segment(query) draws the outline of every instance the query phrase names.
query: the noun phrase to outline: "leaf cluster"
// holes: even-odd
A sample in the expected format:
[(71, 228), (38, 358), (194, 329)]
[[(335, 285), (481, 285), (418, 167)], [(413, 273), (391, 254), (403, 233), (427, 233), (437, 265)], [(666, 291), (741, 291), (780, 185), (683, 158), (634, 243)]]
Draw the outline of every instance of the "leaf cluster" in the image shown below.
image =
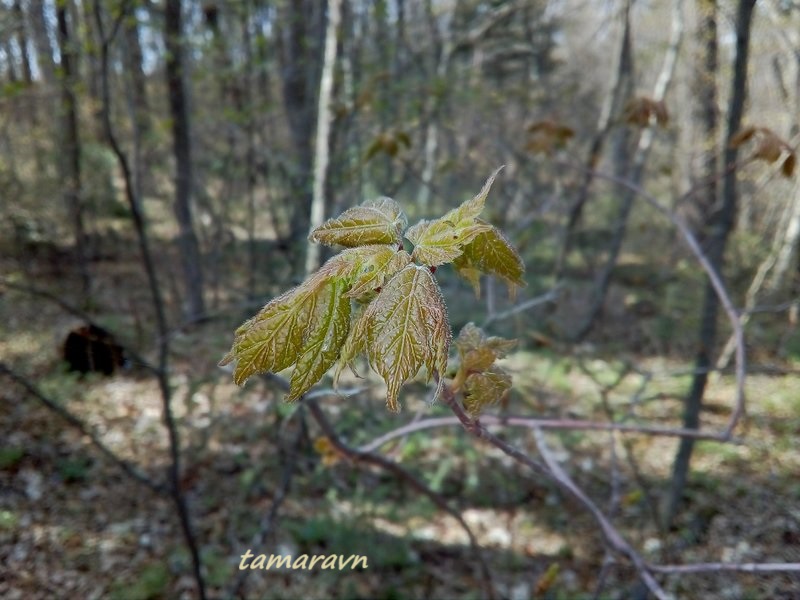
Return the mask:
[(574, 129), (560, 122), (550, 119), (533, 122), (526, 127), (527, 136), (526, 149), (533, 154), (542, 153), (540, 154), (551, 155), (558, 149), (565, 147), (568, 141), (574, 137), (575, 133)]
[(463, 390), (464, 408), (472, 417), (477, 417), (486, 406), (497, 403), (506, 397), (511, 387), (511, 376), (501, 368), (494, 364), (496, 360), (504, 357), (516, 344), (516, 340), (507, 340), (497, 337), (487, 337), (484, 332), (472, 323), (468, 323), (461, 331), (455, 342), (459, 356), (459, 366), (453, 381), (453, 391)]
[[(219, 364), (236, 363), (233, 378), (238, 386), (255, 374), (280, 371), (293, 366), (287, 401), (297, 400), (335, 366), (335, 382), (346, 365), (352, 366), (358, 355), (365, 354), (372, 369), (382, 377), (387, 387), (387, 405), (390, 411), (399, 412), (399, 389), (424, 366), (429, 377), (446, 373), (451, 336), (446, 306), (434, 274), (437, 266), (449, 263), (480, 292), (480, 274), (487, 273), (503, 278), (513, 295), (516, 287), (523, 286), (524, 265), (519, 255), (499, 230), (479, 218), (498, 169), (476, 196), (436, 220), (424, 220), (409, 228), (401, 207), (392, 198), (378, 198), (349, 209), (313, 230), (308, 238), (315, 242), (346, 247), (298, 286), (272, 300), (236, 330), (232, 348)], [(510, 377), (490, 367), (503, 352), (501, 344), (491, 351), (493, 360), (470, 366), (463, 383), (473, 413), (488, 402), (489, 396), (497, 391), (499, 397), (510, 385)], [(484, 352), (498, 343), (484, 341), (468, 352)], [(473, 329), (459, 337), (459, 353), (466, 341), (477, 335)], [(404, 249), (403, 238), (415, 245), (410, 253)]]
[(754, 142), (754, 148), (751, 160), (760, 160), (772, 164), (777, 162), (783, 158), (781, 165), (781, 172), (784, 177), (789, 178), (793, 176), (796, 164), (796, 154), (792, 146), (785, 140), (772, 130), (766, 127), (747, 126), (743, 128), (732, 137), (729, 145), (733, 148), (738, 148), (749, 142)]
[(632, 98), (626, 105), (624, 110), (623, 119), (626, 123), (643, 128), (649, 126), (652, 119), (660, 127), (666, 127), (669, 122), (669, 113), (663, 100), (660, 101), (644, 96)]

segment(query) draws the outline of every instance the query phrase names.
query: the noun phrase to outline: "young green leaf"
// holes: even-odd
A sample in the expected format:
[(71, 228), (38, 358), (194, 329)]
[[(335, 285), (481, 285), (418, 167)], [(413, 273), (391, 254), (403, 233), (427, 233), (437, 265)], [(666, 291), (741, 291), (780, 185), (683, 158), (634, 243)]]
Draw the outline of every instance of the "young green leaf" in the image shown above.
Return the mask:
[(314, 313), (317, 297), (314, 289), (305, 283), (292, 289), (268, 303), (260, 312), (237, 329), (234, 343), (230, 352), (220, 362), (221, 366), (229, 363), (234, 360), (238, 360), (234, 373), (234, 382), (241, 386), (250, 376), (259, 373), (280, 371), (295, 363), (303, 344), (310, 316)]
[(411, 262), (411, 256), (403, 250), (398, 251), (395, 246), (380, 246), (378, 250), (369, 256), (364, 257), (354, 278), (351, 289), (346, 295), (351, 298), (359, 298), (382, 287), (388, 279)]
[(493, 368), (483, 372), (470, 374), (466, 379), (463, 386), (464, 402), (464, 408), (473, 418), (477, 418), (485, 407), (499, 402), (510, 390), (512, 381), (511, 376), (498, 367)]
[(362, 246), (372, 244), (398, 244), (407, 225), (407, 220), (400, 206), (394, 200), (385, 197), (367, 201), (358, 206), (347, 210), (338, 217), (330, 219), (312, 231), (309, 236), (310, 240), (327, 245), (339, 245), (349, 247)]
[[(340, 295), (344, 295), (360, 266), (383, 252), (385, 246), (368, 246), (347, 250), (331, 258), (316, 272), (300, 285), (286, 292), (270, 302), (256, 315), (237, 328), (231, 350), (219, 364), (224, 365), (236, 360), (237, 365), (234, 371), (234, 382), (241, 386), (250, 376), (259, 373), (280, 371), (296, 363), (306, 349), (306, 342), (312, 336), (314, 324), (319, 321), (318, 302), (325, 299), (330, 287), (334, 287)], [(347, 304), (349, 325), (349, 297), (342, 301)], [(343, 305), (336, 304), (336, 311), (344, 310)], [(296, 385), (302, 387), (300, 380), (302, 369)], [(313, 370), (310, 362), (308, 369)]]
[(480, 272), (495, 275), (505, 280), (509, 290), (509, 295), (515, 297), (516, 287), (525, 287), (526, 284), (522, 278), (525, 268), (520, 256), (503, 234), (496, 228), (489, 226), (488, 230), (482, 232), (463, 248), (463, 252), (454, 261), (454, 266), (457, 272), (471, 283), (478, 297), (480, 297)]
[(459, 354), (460, 362), (459, 368), (453, 381), (453, 388), (462, 390), (464, 395), (464, 407), (473, 417), (477, 417), (484, 407), (500, 400), (511, 386), (511, 376), (494, 364), (496, 359), (504, 357), (517, 342), (513, 340), (507, 340), (497, 337), (487, 337), (484, 332), (472, 323), (468, 323), (461, 331), (455, 342)]
[(387, 386), (387, 407), (394, 412), (399, 412), (398, 398), (399, 390), (403, 383), (417, 374), (421, 366), (426, 365), (430, 373), (434, 370), (445, 372), (451, 335), (445, 306), (438, 285), (427, 267), (409, 264), (386, 283), (383, 289), (374, 301), (369, 304), (353, 328), (341, 356), (342, 363), (349, 361), (365, 346), (370, 366), (383, 378)]
[(414, 244), (413, 259), (425, 265), (436, 266), (451, 262), (461, 255), (464, 247), (480, 234), (491, 230), (491, 225), (477, 219), (484, 207), (486, 198), (493, 182), (500, 168), (489, 177), (478, 195), (445, 214), (442, 218), (430, 221), (423, 220), (406, 231), (406, 238)]
[(290, 380), (290, 389), (285, 401), (294, 401), (310, 389), (328, 370), (335, 362), (350, 329), (350, 300), (344, 293), (347, 284), (341, 280), (334, 280), (317, 292), (317, 301), (311, 314), (307, 337)]
[(505, 167), (501, 166), (494, 171), (487, 180), (479, 193), (470, 200), (466, 201), (461, 205), (445, 214), (441, 219), (450, 222), (457, 227), (467, 226), (473, 223), (480, 215), (484, 208), (486, 199), (498, 173)]
[(407, 231), (406, 236), (415, 246), (412, 256), (414, 260), (429, 266), (436, 266), (449, 263), (461, 255), (463, 246), (468, 243), (480, 233), (487, 230), (488, 226), (476, 224), (458, 227), (447, 221), (439, 219), (432, 221), (422, 220)]
[(487, 338), (482, 330), (470, 322), (464, 326), (455, 341), (461, 364), (460, 369), (465, 373), (488, 370), (496, 359), (502, 358), (517, 344), (516, 340), (508, 340), (493, 336)]

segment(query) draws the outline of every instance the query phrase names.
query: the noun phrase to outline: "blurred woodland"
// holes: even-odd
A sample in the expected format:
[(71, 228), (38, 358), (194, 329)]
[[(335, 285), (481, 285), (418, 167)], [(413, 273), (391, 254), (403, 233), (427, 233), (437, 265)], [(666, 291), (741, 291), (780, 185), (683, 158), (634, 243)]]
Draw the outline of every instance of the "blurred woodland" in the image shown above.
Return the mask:
[[(800, 598), (800, 178), (795, 163), (800, 134), (800, 2), (784, 0), (0, 0), (0, 598), (15, 599), (295, 598), (446, 599)], [(284, 404), (287, 374), (266, 374), (239, 388), (220, 362), (238, 326), (332, 255), (306, 238), (313, 227), (364, 201), (388, 195), (403, 207), (411, 221), (437, 217), (472, 197), (501, 164), (482, 217), (503, 231), (526, 263), (525, 287), (511, 298), (500, 280), (483, 277), (480, 296), (447, 265), (436, 270), (454, 337), (469, 322), (518, 343), (501, 364), (513, 378), (512, 390), (474, 422), (449, 390), (435, 405), (424, 372), (400, 394), (401, 414), (387, 412), (384, 383), (365, 366), (333, 390), (329, 376), (297, 402)], [(255, 554), (368, 556), (365, 570), (240, 570), (240, 557), (249, 549)]]

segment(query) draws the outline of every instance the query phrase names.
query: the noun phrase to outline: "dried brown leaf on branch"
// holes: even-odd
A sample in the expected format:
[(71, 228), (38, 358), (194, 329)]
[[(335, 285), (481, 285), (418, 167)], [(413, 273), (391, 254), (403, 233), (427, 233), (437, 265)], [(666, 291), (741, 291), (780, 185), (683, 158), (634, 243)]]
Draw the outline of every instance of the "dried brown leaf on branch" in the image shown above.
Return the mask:
[(546, 119), (532, 123), (525, 128), (528, 134), (527, 141), (525, 146), (528, 151), (535, 154), (540, 153), (549, 155), (553, 154), (556, 150), (564, 147), (570, 139), (574, 137), (575, 131), (570, 127), (557, 121), (550, 119)]
[(665, 127), (669, 122), (669, 114), (664, 100), (658, 101), (645, 96), (632, 98), (626, 105), (623, 116), (624, 121), (632, 125), (640, 127), (645, 127), (649, 126), (652, 119), (660, 127)]
[(789, 178), (793, 176), (796, 164), (796, 152), (789, 143), (770, 128), (755, 126), (748, 126), (743, 128), (731, 138), (730, 147), (735, 148), (740, 148), (749, 142), (753, 142), (753, 151), (750, 160), (758, 160), (773, 164), (781, 160), (780, 169), (783, 176)]

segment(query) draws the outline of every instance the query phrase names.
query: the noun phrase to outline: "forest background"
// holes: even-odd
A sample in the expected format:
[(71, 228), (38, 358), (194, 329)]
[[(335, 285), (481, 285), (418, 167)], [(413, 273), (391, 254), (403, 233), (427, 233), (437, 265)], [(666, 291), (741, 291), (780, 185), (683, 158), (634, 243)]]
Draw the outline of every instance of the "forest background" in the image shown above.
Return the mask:
[[(800, 595), (800, 299), (800, 187), (795, 167), (800, 128), (800, 4), (791, 0), (207, 0), (0, 0), (0, 573), (0, 596), (115, 598), (793, 598)], [(462, 419), (457, 399), (429, 405), (433, 389), (421, 377), (402, 392), (400, 415), (385, 411), (382, 383), (364, 368), (335, 392), (327, 379), (295, 404), (284, 404), (285, 378), (269, 375), (237, 388), (219, 363), (239, 324), (330, 256), (306, 240), (311, 227), (367, 199), (392, 196), (414, 220), (437, 217), (473, 196), (501, 164), (483, 217), (505, 232), (526, 263), (525, 288), (509, 298), (502, 282), (484, 277), (480, 297), (447, 266), (436, 271), (455, 335), (470, 321), (491, 334), (519, 340), (502, 364), (514, 386), (477, 424)], [(260, 554), (367, 554), (370, 569), (355, 572), (239, 571), (245, 550)], [(80, 339), (72, 363), (106, 361), (112, 374), (70, 371), (63, 352), (71, 331)]]

